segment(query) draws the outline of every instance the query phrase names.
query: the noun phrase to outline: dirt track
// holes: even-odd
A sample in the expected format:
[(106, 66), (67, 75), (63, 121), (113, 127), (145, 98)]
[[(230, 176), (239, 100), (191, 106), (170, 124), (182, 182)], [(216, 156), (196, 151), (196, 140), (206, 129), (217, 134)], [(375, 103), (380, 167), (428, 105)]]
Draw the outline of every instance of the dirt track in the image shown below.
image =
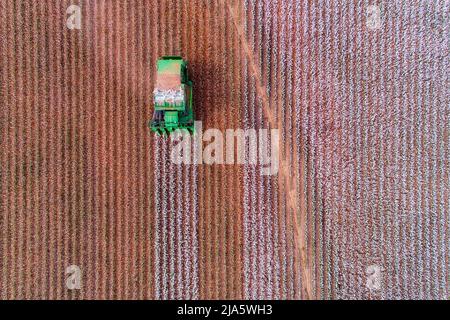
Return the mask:
[[(406, 299), (446, 299), (449, 294), (449, 156), (448, 35), (448, 4), (444, 1), (382, 1), (382, 28), (370, 31), (365, 23), (368, 2), (334, 1), (200, 1), (82, 1), (82, 30), (68, 30), (66, 8), (79, 1), (0, 1), (0, 127), (1, 131), (0, 212), (0, 298), (100, 299), (113, 298), (148, 299), (207, 298), (246, 299)], [(206, 128), (277, 128), (281, 129), (280, 170), (277, 176), (261, 176), (259, 167), (248, 165), (175, 165), (170, 162), (171, 143), (150, 133), (146, 123), (152, 116), (151, 100), (156, 60), (160, 55), (181, 55), (189, 61), (196, 115)], [(67, 290), (65, 269), (72, 264), (82, 269), (82, 290)], [(366, 269), (373, 264), (381, 268), (381, 289), (368, 290)]]

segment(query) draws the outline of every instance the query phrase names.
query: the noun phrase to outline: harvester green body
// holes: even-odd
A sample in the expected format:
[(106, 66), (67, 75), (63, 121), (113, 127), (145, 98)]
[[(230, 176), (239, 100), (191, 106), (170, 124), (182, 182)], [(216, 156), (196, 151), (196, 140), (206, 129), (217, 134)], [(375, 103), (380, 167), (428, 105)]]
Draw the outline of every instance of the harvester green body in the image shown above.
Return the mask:
[(194, 129), (194, 118), (192, 100), (192, 82), (188, 79), (187, 64), (181, 57), (166, 56), (161, 58), (157, 62), (157, 69), (156, 82), (153, 94), (154, 108), (154, 113), (149, 125), (151, 130), (159, 134), (166, 134), (178, 129), (186, 129), (192, 133)]

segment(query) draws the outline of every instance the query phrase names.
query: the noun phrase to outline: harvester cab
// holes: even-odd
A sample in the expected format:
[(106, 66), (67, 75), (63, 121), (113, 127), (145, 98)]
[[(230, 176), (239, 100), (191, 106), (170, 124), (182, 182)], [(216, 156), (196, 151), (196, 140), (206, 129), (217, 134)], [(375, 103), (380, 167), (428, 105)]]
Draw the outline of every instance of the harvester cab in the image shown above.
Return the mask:
[(181, 57), (169, 56), (161, 57), (157, 62), (157, 70), (155, 87), (153, 92), (154, 110), (153, 117), (149, 125), (151, 130), (159, 134), (167, 134), (177, 129), (185, 129), (192, 133), (194, 129), (194, 118), (192, 102), (192, 82), (188, 79), (187, 64)]

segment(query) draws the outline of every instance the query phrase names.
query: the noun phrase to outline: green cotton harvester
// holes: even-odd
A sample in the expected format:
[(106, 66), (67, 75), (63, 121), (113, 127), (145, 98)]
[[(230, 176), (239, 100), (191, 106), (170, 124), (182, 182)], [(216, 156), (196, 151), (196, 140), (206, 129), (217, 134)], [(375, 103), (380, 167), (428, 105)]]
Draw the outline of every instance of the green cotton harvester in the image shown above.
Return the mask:
[(180, 57), (172, 56), (163, 56), (157, 62), (157, 70), (155, 87), (153, 92), (154, 106), (154, 113), (149, 125), (151, 130), (159, 134), (167, 134), (177, 129), (185, 129), (192, 133), (194, 129), (194, 119), (192, 99), (192, 82), (188, 79), (187, 62)]

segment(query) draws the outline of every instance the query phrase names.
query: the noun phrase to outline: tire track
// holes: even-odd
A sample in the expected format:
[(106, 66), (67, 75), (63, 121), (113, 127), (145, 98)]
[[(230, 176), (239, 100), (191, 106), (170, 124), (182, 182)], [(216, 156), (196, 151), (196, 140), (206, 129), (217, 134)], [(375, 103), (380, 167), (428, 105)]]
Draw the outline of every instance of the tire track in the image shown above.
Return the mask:
[[(449, 130), (447, 84), (448, 1), (425, 3), (418, 1), (380, 2), (382, 28), (371, 30), (367, 25), (369, 1), (343, 2), (242, 1), (166, 0), (156, 3), (144, 0), (132, 2), (78, 1), (82, 11), (82, 30), (69, 30), (66, 26), (68, 0), (35, 2), (0, 2), (0, 101), (0, 130), (3, 134), (0, 179), (0, 296), (4, 299), (149, 299), (247, 298), (262, 299), (362, 299), (444, 299), (448, 296)], [(260, 177), (260, 168), (250, 165), (173, 165), (169, 158), (172, 144), (149, 133), (146, 122), (150, 118), (155, 59), (165, 54), (180, 54), (188, 60), (194, 85), (196, 116), (207, 128), (279, 128), (282, 132), (279, 177)], [(67, 290), (66, 266), (77, 263), (82, 269), (82, 290)], [(368, 290), (366, 268), (373, 263), (382, 267), (381, 290)]]

